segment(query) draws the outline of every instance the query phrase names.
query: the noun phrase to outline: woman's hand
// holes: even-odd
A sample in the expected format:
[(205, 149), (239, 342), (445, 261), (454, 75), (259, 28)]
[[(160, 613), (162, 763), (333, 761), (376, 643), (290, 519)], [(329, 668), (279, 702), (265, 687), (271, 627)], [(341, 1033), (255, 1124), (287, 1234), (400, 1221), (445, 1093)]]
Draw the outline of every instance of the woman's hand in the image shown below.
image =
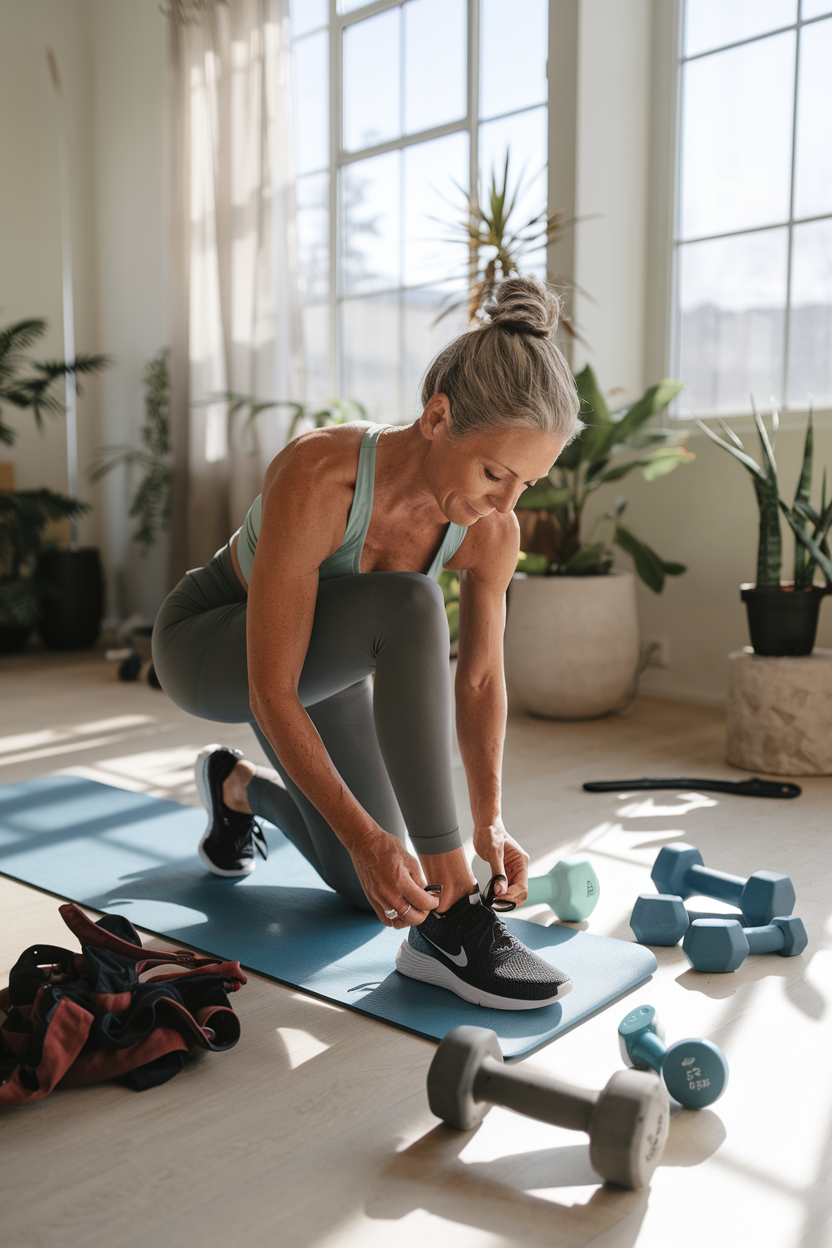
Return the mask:
[(495, 895), (520, 906), (525, 902), (528, 892), (527, 884), (529, 856), (506, 830), (501, 819), (483, 827), (475, 828), (473, 841), (475, 850), (479, 857), (489, 864), (491, 876), (504, 875), (507, 882), (499, 881), (495, 887)]
[[(438, 898), (424, 891), (425, 880), (418, 860), (410, 854), (396, 837), (379, 827), (377, 832), (367, 837), (360, 850), (351, 850), (351, 856), (362, 888), (381, 922), (385, 925), (398, 929), (422, 923), (430, 910), (435, 909), (439, 903)], [(392, 919), (384, 913), (389, 910), (396, 910), (398, 917)]]

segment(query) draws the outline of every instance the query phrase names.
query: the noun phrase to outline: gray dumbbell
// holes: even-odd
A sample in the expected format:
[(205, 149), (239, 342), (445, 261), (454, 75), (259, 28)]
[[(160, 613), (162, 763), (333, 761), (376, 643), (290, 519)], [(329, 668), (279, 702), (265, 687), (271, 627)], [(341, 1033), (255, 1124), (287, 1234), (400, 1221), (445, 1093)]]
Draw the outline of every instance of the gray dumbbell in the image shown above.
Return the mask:
[(654, 1074), (635, 1070), (617, 1071), (600, 1092), (579, 1088), (556, 1080), (541, 1071), (505, 1066), (495, 1032), (474, 1026), (459, 1026), (448, 1033), (437, 1048), (426, 1079), (430, 1110), (452, 1127), (468, 1131), (480, 1123), (494, 1103), (532, 1118), (568, 1129), (587, 1132), (590, 1137), (590, 1160), (595, 1171), (607, 1181), (635, 1190), (647, 1184), (662, 1155), (669, 1128), (669, 1099), (663, 1083)]
[(700, 895), (717, 899), (736, 906), (750, 925), (765, 925), (776, 915), (792, 913), (795, 903), (795, 892), (789, 877), (780, 873), (765, 871), (756, 872), (747, 879), (705, 867), (701, 853), (694, 847), (685, 843), (674, 843), (663, 847), (656, 858), (651, 875), (659, 893), (665, 895), (677, 895), (684, 899), (693, 895)]
[(736, 919), (742, 923), (744, 918), (740, 913), (734, 914), (694, 911), (687, 910), (682, 897), (662, 894), (641, 894), (637, 899), (631, 916), (630, 925), (639, 943), (656, 946), (675, 946), (685, 934), (692, 921), (705, 918)]
[(699, 971), (713, 973), (725, 973), (736, 970), (749, 954), (779, 953), (783, 957), (798, 956), (807, 947), (808, 939), (803, 922), (795, 916), (779, 916), (766, 926), (743, 927), (735, 921), (723, 919), (698, 920), (691, 924), (684, 938), (683, 948), (693, 968)]

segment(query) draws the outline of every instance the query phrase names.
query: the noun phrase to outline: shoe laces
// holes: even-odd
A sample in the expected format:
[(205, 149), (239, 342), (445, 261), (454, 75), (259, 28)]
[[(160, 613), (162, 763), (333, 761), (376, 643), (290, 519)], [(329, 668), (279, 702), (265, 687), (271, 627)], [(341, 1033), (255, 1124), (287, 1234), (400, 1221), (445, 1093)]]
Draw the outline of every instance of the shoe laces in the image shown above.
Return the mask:
[(224, 810), (222, 816), (222, 821), (224, 829), (232, 843), (236, 854), (246, 849), (250, 843), (264, 861), (268, 858), (268, 844), (261, 825), (254, 816), (239, 815), (235, 812)]
[[(495, 894), (496, 885), (499, 881), (507, 879), (502, 875), (494, 875), (483, 892), (479, 890), (479, 904), (470, 904), (459, 909), (454, 915), (454, 920), (467, 930), (478, 945), (485, 946), (493, 953), (499, 950), (513, 948), (514, 939), (505, 924), (499, 916), (499, 912), (508, 912), (516, 908), (516, 903)], [(445, 914), (436, 915), (437, 920), (444, 920)]]

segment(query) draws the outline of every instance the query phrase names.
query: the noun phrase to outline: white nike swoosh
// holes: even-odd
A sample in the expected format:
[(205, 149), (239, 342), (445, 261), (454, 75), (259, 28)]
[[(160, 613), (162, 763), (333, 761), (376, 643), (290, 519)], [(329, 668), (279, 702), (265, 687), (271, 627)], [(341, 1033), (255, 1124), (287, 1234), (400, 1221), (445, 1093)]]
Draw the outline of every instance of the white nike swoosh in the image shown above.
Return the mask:
[(455, 955), (442, 948), (431, 941), (422, 933), (420, 933), (424, 939), (445, 956), (461, 968), (465, 967), (468, 963), (467, 954), (464, 949), (460, 949), (460, 953)]

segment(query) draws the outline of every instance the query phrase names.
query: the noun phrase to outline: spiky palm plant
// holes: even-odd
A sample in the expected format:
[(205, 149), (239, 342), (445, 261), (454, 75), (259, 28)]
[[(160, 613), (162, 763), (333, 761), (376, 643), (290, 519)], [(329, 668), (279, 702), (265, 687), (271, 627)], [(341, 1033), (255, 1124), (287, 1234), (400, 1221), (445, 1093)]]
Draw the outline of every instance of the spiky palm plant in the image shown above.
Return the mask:
[(102, 355), (79, 355), (69, 366), (63, 361), (31, 361), (26, 353), (47, 331), (47, 321), (41, 318), (31, 318), (16, 322), (0, 330), (0, 442), (11, 447), (17, 440), (17, 431), (4, 420), (3, 406), (8, 405), (19, 410), (31, 410), (38, 428), (42, 429), (44, 415), (60, 415), (64, 410), (63, 403), (54, 383), (68, 373), (79, 375), (97, 373), (109, 365), (109, 357)]
[[(525, 187), (521, 176), (513, 191), (509, 189), (510, 152), (506, 151), (501, 178), (496, 167), (492, 168), (486, 194), (471, 197), (456, 183), (457, 190), (468, 200), (466, 215), (457, 225), (455, 234), (451, 241), (468, 245), (468, 294), (464, 300), (452, 300), (439, 315), (437, 321), (466, 304), (469, 324), (474, 326), (481, 318), (483, 309), (502, 281), (521, 274), (521, 264), (530, 253), (554, 242), (568, 225), (561, 212), (549, 213), (542, 211), (518, 226), (515, 219), (518, 201)], [(570, 322), (564, 318), (562, 323), (567, 334), (577, 336)], [(566, 279), (558, 279), (557, 286), (572, 286)]]

